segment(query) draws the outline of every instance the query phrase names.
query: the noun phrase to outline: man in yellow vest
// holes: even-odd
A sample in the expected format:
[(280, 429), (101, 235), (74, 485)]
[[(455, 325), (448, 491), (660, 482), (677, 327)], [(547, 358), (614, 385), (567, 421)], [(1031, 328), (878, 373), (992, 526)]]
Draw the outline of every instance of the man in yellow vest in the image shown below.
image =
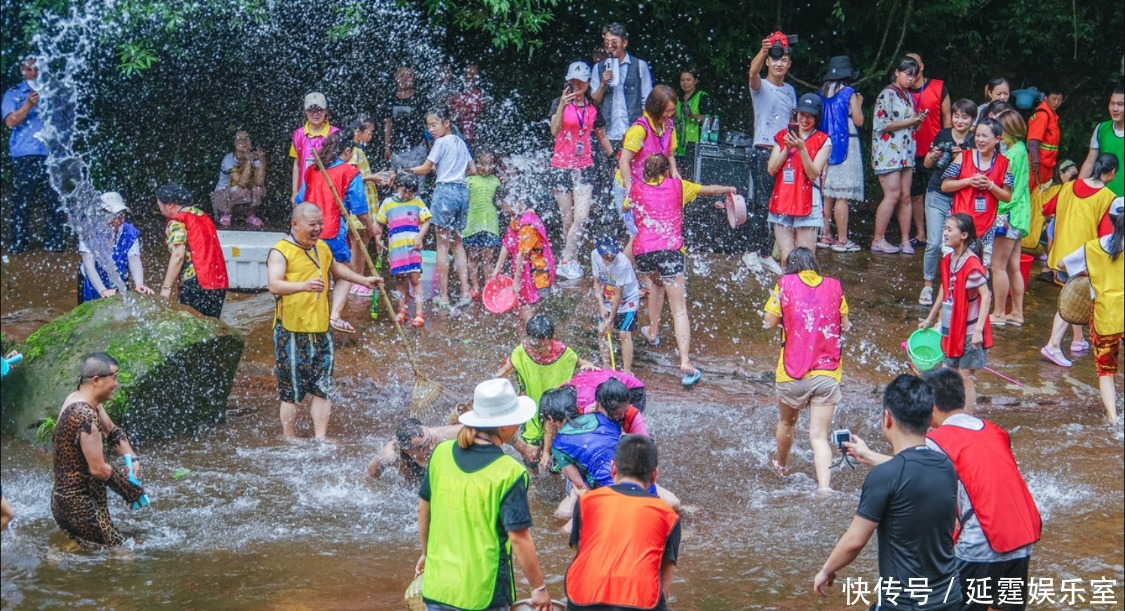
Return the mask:
[(333, 339), (329, 329), (329, 275), (371, 288), (383, 282), (381, 278), (365, 277), (334, 259), (328, 245), (319, 239), (324, 223), (322, 212), (315, 204), (302, 203), (292, 209), (290, 234), (275, 244), (269, 253), (267, 261), (269, 291), (277, 299), (274, 321), (274, 340), (280, 401), (280, 417), (284, 435), (293, 438), (297, 407), (307, 394), (313, 396), (310, 409), (316, 438), (325, 438), (331, 411), (332, 376), (334, 357)]

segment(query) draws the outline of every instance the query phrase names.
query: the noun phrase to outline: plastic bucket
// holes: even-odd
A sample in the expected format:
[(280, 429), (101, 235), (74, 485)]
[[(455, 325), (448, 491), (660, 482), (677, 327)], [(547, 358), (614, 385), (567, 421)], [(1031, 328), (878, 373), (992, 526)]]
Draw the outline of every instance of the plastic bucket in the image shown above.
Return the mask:
[(1020, 272), (1024, 282), (1025, 287), (1028, 285), (1032, 266), (1035, 259), (1034, 256), (1027, 254), (1020, 254)]
[(911, 362), (918, 371), (928, 371), (938, 365), (944, 356), (941, 346), (942, 335), (936, 330), (929, 328), (913, 331), (907, 342), (907, 352)]
[(422, 263), (421, 282), (423, 289), (424, 299), (429, 300), (433, 299), (438, 293), (438, 275), (436, 271), (436, 259), (437, 255), (436, 251), (426, 250), (421, 251)]
[(507, 311), (516, 305), (518, 298), (512, 289), (514, 282), (509, 276), (499, 275), (485, 283), (482, 293), (482, 301), (486, 309), (492, 313), (499, 314)]

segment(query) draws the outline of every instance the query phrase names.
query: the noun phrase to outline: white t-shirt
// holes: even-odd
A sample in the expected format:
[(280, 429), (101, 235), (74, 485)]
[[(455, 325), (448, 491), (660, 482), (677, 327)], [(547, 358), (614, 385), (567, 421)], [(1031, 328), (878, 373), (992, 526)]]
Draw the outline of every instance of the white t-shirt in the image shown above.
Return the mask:
[[(1094, 128), (1089, 146), (1090, 149), (1096, 149), (1100, 150), (1100, 144), (1098, 138), (1098, 133), (1100, 126), (1100, 124)], [(1116, 137), (1121, 138), (1125, 138), (1125, 129), (1119, 130), (1113, 125), (1113, 130)]]
[[(955, 547), (955, 555), (960, 560), (970, 562), (997, 562), (1024, 558), (1031, 554), (1033, 545), (1029, 544), (1006, 553), (998, 553), (993, 551), (984, 534), (978, 518), (975, 514), (964, 523)], [(981, 431), (984, 427), (983, 421), (966, 413), (961, 413), (948, 417), (941, 426), (955, 426), (974, 431)], [(970, 498), (963, 484), (958, 480), (958, 511), (961, 516), (965, 515), (972, 507)], [(926, 444), (930, 449), (944, 453), (938, 445), (927, 437)]]
[(797, 98), (793, 86), (785, 82), (780, 88), (762, 77), (758, 91), (751, 90), (751, 99), (754, 112), (754, 145), (772, 148), (774, 144), (774, 137), (778, 132), (787, 127), (793, 110), (796, 106)]
[(462, 139), (453, 134), (449, 134), (435, 140), (427, 158), (434, 164), (436, 183), (449, 183), (466, 184), (466, 171), (471, 160), (471, 156), (467, 146)]
[[(233, 153), (228, 153), (223, 159), (221, 163), (221, 170), (219, 178), (214, 189), (216, 191), (226, 188), (230, 185), (230, 173), (240, 165)], [(260, 161), (256, 160), (251, 162), (254, 168), (260, 167)]]
[(634, 269), (625, 255), (619, 252), (608, 267), (601, 256), (596, 249), (591, 252), (592, 274), (605, 288), (602, 295), (602, 299), (608, 306), (611, 302), (616, 286), (622, 286), (622, 299), (618, 309), (618, 313), (636, 312), (639, 302), (639, 284)]

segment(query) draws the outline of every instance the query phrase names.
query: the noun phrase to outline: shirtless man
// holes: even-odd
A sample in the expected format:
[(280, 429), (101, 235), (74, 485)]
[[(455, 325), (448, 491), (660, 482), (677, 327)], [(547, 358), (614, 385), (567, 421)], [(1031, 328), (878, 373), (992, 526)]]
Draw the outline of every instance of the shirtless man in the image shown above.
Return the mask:
[(397, 468), (404, 478), (411, 483), (421, 482), (434, 449), (440, 442), (455, 439), (462, 424), (433, 427), (425, 427), (417, 418), (407, 418), (398, 425), (395, 434), (395, 438), (387, 442), (368, 466), (367, 475), (373, 478), (378, 478), (384, 470), (393, 466)]

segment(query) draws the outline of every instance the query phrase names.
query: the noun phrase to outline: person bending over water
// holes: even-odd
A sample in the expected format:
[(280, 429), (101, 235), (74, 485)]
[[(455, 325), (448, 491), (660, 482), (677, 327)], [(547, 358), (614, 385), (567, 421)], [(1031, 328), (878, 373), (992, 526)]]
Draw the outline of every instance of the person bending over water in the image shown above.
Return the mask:
[(456, 439), (459, 431), (463, 428), (461, 424), (435, 427), (425, 427), (417, 418), (407, 418), (400, 422), (396, 430), (394, 438), (386, 443), (367, 468), (367, 476), (377, 479), (385, 469), (395, 467), (408, 482), (418, 484), (424, 476), (435, 447), (442, 442)]
[(51, 501), (51, 512), (57, 524), (71, 538), (84, 545), (121, 546), (127, 539), (113, 524), (109, 514), (106, 487), (111, 488), (130, 505), (140, 500), (144, 492), (142, 487), (129, 481), (127, 473), (115, 469), (105, 459), (105, 445), (112, 447), (122, 456), (132, 456), (136, 475), (140, 470), (140, 464), (124, 430), (115, 425), (102, 405), (111, 399), (117, 386), (119, 369), (117, 361), (105, 353), (92, 353), (83, 361), (77, 390), (65, 398), (54, 435), (54, 484)]

